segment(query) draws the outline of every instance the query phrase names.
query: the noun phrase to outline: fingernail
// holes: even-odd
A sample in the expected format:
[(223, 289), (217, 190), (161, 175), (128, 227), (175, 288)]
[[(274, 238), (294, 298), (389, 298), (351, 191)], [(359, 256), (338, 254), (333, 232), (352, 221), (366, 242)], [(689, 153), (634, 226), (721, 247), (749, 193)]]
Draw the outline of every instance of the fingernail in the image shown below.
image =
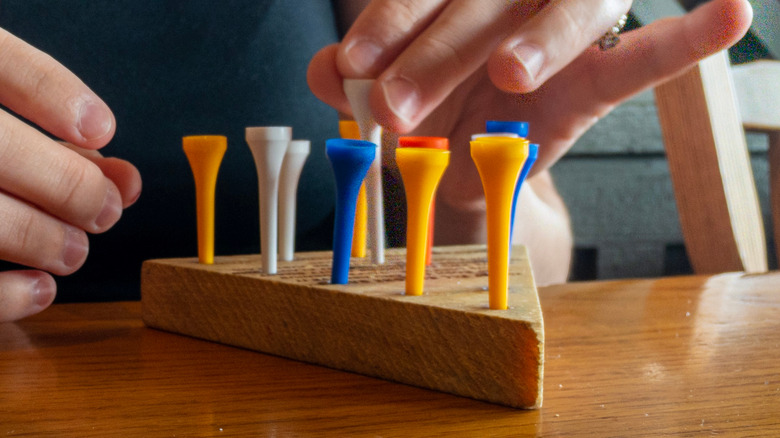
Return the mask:
[(122, 201), (121, 196), (117, 188), (112, 184), (110, 184), (105, 197), (101, 211), (95, 221), (94, 225), (97, 230), (103, 230), (112, 225), (120, 218), (122, 211)]
[(403, 77), (396, 76), (382, 82), (382, 88), (386, 102), (391, 110), (396, 116), (407, 124), (411, 123), (419, 111), (420, 105), (420, 94), (418, 88), (414, 83)]
[(111, 130), (113, 123), (113, 119), (109, 110), (102, 102), (96, 102), (92, 100), (85, 100), (79, 111), (77, 124), (77, 128), (82, 136), (86, 140), (91, 140), (100, 138), (106, 135)]
[(382, 52), (381, 47), (371, 41), (365, 40), (357, 40), (350, 45), (345, 51), (345, 55), (351, 67), (355, 72), (357, 74), (368, 74), (373, 72), (375, 64)]
[(512, 49), (513, 54), (517, 60), (523, 67), (527, 73), (531, 81), (535, 81), (543, 66), (544, 62), (544, 55), (542, 50), (536, 46), (525, 44), (519, 44)]
[(34, 310), (36, 312), (48, 307), (53, 301), (56, 295), (56, 284), (50, 276), (46, 275), (40, 275), (36, 281), (31, 291), (31, 302), (38, 308)]
[(88, 241), (86, 235), (81, 231), (71, 226), (66, 226), (64, 245), (62, 260), (64, 265), (69, 269), (74, 270), (80, 267), (85, 260), (88, 252)]

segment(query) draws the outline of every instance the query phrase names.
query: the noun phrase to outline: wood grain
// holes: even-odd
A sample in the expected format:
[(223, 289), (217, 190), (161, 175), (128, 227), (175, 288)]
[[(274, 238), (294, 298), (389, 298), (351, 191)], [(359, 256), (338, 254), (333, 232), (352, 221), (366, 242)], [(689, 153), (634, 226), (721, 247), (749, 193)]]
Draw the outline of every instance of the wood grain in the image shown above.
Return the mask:
[(509, 310), (488, 310), (486, 259), (485, 245), (435, 248), (434, 263), (428, 268), (424, 296), (404, 296), (405, 254), (403, 249), (388, 249), (386, 265), (376, 266), (365, 260), (354, 259), (349, 285), (332, 285), (328, 282), (332, 256), (330, 252), (298, 254), (295, 261), (280, 263), (278, 275), (263, 275), (259, 256), (238, 256), (218, 257), (213, 265), (201, 265), (193, 258), (146, 261), (142, 273), (143, 321), (151, 327), (330, 367), (518, 408), (535, 408), (541, 406), (544, 347), (542, 315), (525, 248), (515, 247), (511, 268)]
[(724, 51), (702, 61), (688, 72), (655, 88), (656, 101), (680, 218), (680, 223), (688, 254), (695, 273), (714, 273), (731, 271), (764, 272), (768, 269), (764, 229), (756, 190), (746, 144), (730, 76), (728, 60)]
[(545, 402), (540, 410), (518, 410), (217, 344), (146, 328), (141, 321), (141, 303), (100, 303), (56, 305), (39, 315), (16, 323), (0, 324), (0, 435), (17, 437), (196, 436), (244, 437), (249, 436), (331, 436), (382, 437), (449, 436), (540, 437), (775, 436), (780, 428), (780, 331), (776, 330), (780, 306), (780, 272), (760, 275), (733, 274), (570, 284), (539, 289), (546, 327)]
[(767, 153), (769, 168), (769, 194), (771, 215), (773, 224), (773, 234), (776, 254), (780, 254), (780, 126), (777, 130), (768, 132), (768, 155)]

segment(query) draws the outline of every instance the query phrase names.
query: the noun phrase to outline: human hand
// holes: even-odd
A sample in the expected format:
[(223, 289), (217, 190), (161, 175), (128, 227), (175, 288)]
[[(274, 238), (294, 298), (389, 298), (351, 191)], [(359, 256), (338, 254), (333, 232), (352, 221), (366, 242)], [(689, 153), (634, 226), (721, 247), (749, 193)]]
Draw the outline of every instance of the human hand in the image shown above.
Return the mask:
[[(140, 194), (141, 182), (137, 169), (128, 162), (114, 158), (106, 158), (96, 151), (110, 142), (115, 130), (115, 119), (106, 104), (72, 73), (52, 58), (27, 44), (4, 30), (0, 29), (0, 102), (17, 115), (0, 110), (0, 259), (27, 266), (35, 269), (0, 272), (0, 322), (17, 320), (43, 310), (53, 301), (57, 286), (51, 274), (66, 275), (73, 273), (84, 263), (88, 250), (87, 233), (101, 233), (112, 227), (119, 219), (124, 208), (132, 204)], [(24, 118), (55, 137), (65, 140), (68, 144), (55, 141), (16, 116)]]
[[(533, 90), (577, 57), (610, 27), (628, 10), (631, 0), (584, 0), (564, 1), (526, 0), (515, 1), (497, 0), (468, 0), (462, 1), (430, 0), (418, 1), (374, 0), (359, 14), (339, 45), (326, 50), (315, 58), (314, 65), (331, 68), (341, 78), (377, 78), (377, 84), (372, 93), (372, 108), (379, 123), (391, 131), (406, 132), (414, 128), (470, 76), (488, 63), (512, 75), (512, 84), (520, 93)], [(315, 93), (341, 110), (347, 109), (338, 88), (327, 90), (315, 83), (312, 87)], [(362, 2), (353, 0), (340, 3), (347, 9)], [(330, 58), (319, 64), (319, 56)], [(321, 79), (331, 79), (318, 72)]]
[[(377, 81), (370, 96), (373, 115), (388, 131), (449, 137), (451, 145), (451, 161), (437, 192), (437, 237), (445, 237), (446, 244), (476, 241), (484, 234), (484, 199), (480, 179), (469, 153), (468, 142), (472, 133), (483, 132), (486, 119), (530, 121), (532, 141), (541, 145), (538, 160), (521, 192), (522, 204), (514, 235), (517, 241), (526, 244), (534, 262), (535, 275), (540, 284), (565, 281), (571, 249), (571, 233), (566, 210), (546, 170), (569, 149), (582, 134), (624, 100), (680, 73), (700, 60), (737, 42), (748, 29), (753, 15), (748, 0), (713, 0), (684, 16), (663, 20), (621, 35), (620, 45), (603, 52), (592, 44), (629, 8), (631, 1), (570, 0), (562, 1), (400, 1), (374, 0), (363, 12), (340, 44), (323, 48), (310, 62), (308, 80), (314, 94), (341, 112), (351, 113), (341, 85), (343, 78), (376, 77)], [(373, 42), (375, 46), (360, 46), (361, 40)]]
[[(622, 101), (685, 70), (701, 59), (734, 44), (747, 31), (753, 14), (747, 0), (713, 0), (682, 17), (663, 20), (621, 35), (620, 45), (604, 52), (591, 44), (629, 8), (630, 1), (471, 1), (451, 2), (430, 0), (421, 2), (375, 0), (365, 9), (340, 44), (328, 46), (315, 55), (309, 67), (309, 84), (315, 95), (341, 112), (351, 112), (341, 86), (342, 78), (371, 77), (378, 78), (371, 94), (371, 107), (376, 119), (388, 130), (450, 137), (453, 158), (437, 195), (452, 204), (466, 206), (482, 197), (481, 185), (466, 147), (470, 134), (483, 131), (487, 119), (529, 120), (532, 140), (542, 146), (532, 174), (545, 170), (564, 154), (585, 131)], [(395, 85), (399, 80), (407, 83), (405, 98), (396, 101)], [(378, 49), (361, 48), (360, 41), (373, 41)]]

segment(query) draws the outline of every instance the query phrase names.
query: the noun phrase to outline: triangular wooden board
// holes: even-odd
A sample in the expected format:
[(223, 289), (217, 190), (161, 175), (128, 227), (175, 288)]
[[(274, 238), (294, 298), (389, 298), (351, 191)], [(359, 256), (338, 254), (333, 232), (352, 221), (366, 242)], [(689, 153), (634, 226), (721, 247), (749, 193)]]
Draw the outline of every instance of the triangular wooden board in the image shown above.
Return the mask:
[(370, 260), (353, 258), (349, 285), (329, 285), (331, 252), (297, 253), (295, 262), (279, 262), (277, 275), (262, 274), (260, 255), (216, 257), (214, 265), (201, 265), (195, 258), (151, 260), (144, 263), (142, 271), (142, 301), (144, 322), (151, 327), (297, 360), (518, 408), (536, 408), (541, 405), (544, 349), (543, 318), (525, 247), (513, 247), (510, 271), (509, 310), (488, 310), (486, 247), (482, 246), (435, 247), (432, 266), (428, 266), (424, 296), (404, 296), (405, 253), (403, 249), (388, 249), (386, 265), (370, 265)]

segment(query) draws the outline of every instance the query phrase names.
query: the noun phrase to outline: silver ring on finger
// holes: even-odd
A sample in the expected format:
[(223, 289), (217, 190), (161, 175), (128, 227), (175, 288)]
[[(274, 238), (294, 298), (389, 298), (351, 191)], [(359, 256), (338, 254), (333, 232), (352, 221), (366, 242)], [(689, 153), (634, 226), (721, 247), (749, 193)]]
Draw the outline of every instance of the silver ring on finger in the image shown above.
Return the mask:
[(619, 35), (618, 35), (625, 25), (628, 18), (626, 14), (623, 14), (619, 19), (616, 24), (611, 27), (608, 31), (592, 44), (599, 46), (600, 50), (605, 51), (617, 46), (620, 41)]

